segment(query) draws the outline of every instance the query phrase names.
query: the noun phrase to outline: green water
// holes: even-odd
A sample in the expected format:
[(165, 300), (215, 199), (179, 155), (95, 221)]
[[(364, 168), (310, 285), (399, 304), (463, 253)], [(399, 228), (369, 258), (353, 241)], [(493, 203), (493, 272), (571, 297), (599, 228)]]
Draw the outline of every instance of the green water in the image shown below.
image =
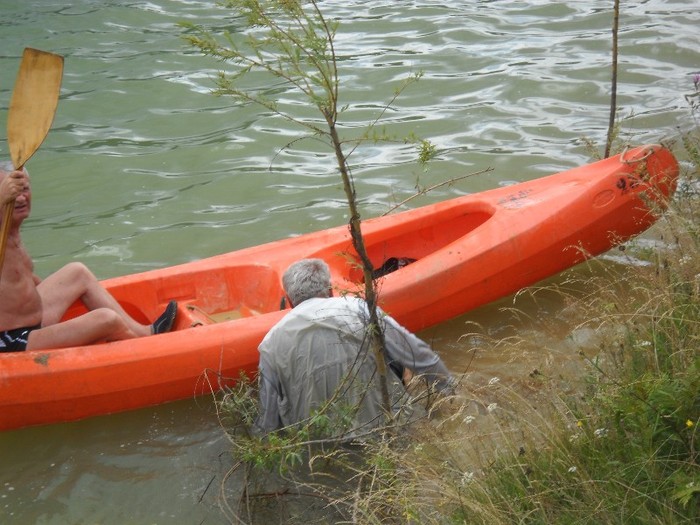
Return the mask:
[[(177, 22), (188, 19), (234, 30), (240, 25), (209, 1), (3, 0), (0, 4), (0, 125), (3, 130), (22, 48), (30, 46), (64, 55), (65, 71), (56, 121), (40, 151), (28, 162), (34, 190), (33, 217), (24, 224), (24, 237), (41, 276), (70, 261), (83, 260), (102, 278), (166, 266), (343, 223), (347, 212), (330, 153), (308, 141), (291, 143), (301, 134), (288, 124), (209, 93), (219, 64), (192, 51), (181, 41)], [(604, 143), (609, 109), (611, 1), (368, 1), (321, 2), (325, 13), (342, 21), (337, 43), (341, 61), (343, 103), (349, 105), (344, 121), (349, 128), (378, 114), (404, 76), (422, 70), (425, 76), (387, 111), (386, 129), (400, 137), (412, 131), (433, 141), (442, 152), (426, 173), (413, 163), (414, 151), (405, 145), (368, 145), (351, 158), (365, 218), (377, 214), (413, 193), (416, 183), (425, 186), (492, 166), (493, 172), (445, 187), (410, 203), (414, 206), (559, 171), (591, 160), (580, 138)], [(199, 400), (69, 424), (0, 434), (0, 523), (223, 523), (218, 507), (218, 486), (231, 461), (208, 400)], [(622, 3), (618, 105), (625, 137), (634, 143), (657, 142), (692, 124), (684, 97), (691, 90), (693, 72), (700, 70), (699, 45), (700, 1), (639, 0)], [(499, 333), (498, 308), (490, 307), (425, 333), (455, 372), (465, 364), (457, 342), (466, 321), (477, 319)], [(482, 373), (502, 367), (506, 358), (491, 355)], [(541, 303), (531, 306), (533, 320), (547, 312)], [(0, 155), (7, 156), (6, 142), (1, 141)]]

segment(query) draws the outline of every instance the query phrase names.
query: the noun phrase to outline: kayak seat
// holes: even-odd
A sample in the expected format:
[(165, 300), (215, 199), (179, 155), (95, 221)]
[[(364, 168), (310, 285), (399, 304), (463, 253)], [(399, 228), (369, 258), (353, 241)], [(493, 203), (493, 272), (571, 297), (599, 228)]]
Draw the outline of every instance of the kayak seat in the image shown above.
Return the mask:
[(180, 308), (178, 312), (178, 318), (176, 322), (176, 329), (184, 329), (207, 325), (215, 323), (215, 320), (203, 310), (195, 305), (188, 304), (183, 307), (185, 308)]
[(226, 321), (234, 320), (254, 315), (256, 313), (245, 307), (242, 307), (235, 310), (220, 312), (213, 314), (207, 312), (196, 305), (192, 304), (188, 304), (178, 312), (179, 319), (176, 323), (176, 329), (181, 329), (190, 328), (208, 325)]

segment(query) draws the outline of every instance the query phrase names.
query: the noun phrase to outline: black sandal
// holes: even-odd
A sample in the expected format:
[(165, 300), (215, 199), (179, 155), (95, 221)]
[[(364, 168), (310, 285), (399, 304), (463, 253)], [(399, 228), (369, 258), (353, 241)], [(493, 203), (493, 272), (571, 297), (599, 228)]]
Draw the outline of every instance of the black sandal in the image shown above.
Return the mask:
[(177, 301), (171, 300), (163, 313), (152, 325), (152, 334), (160, 334), (170, 332), (174, 324), (177, 313)]

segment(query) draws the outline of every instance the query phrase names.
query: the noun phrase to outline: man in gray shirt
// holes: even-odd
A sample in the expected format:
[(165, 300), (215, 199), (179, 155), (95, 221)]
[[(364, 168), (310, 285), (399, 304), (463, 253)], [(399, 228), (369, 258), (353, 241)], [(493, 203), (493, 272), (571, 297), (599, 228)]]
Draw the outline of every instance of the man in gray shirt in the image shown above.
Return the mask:
[[(379, 377), (374, 354), (370, 347), (367, 327), (369, 317), (367, 305), (363, 299), (349, 296), (332, 297), (329, 266), (321, 259), (305, 259), (292, 264), (283, 276), (283, 287), (293, 309), (270, 330), (260, 345), (259, 381), (260, 413), (255, 425), (255, 432), (266, 433), (305, 421), (316, 413), (322, 413), (330, 418), (330, 426), (335, 437), (350, 438), (361, 436), (385, 423)], [(405, 369), (419, 375), (440, 392), (452, 393), (453, 383), (451, 375), (437, 354), (425, 343), (380, 310), (379, 314), (386, 342), (387, 380), (392, 411), (396, 412), (408, 407), (409, 396), (402, 382), (402, 374)]]

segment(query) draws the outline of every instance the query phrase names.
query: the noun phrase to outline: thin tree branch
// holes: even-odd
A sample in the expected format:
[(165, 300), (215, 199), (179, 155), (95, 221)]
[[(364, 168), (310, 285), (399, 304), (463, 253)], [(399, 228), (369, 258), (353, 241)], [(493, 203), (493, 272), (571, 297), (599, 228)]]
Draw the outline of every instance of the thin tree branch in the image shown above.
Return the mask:
[(478, 175), (493, 171), (493, 168), (490, 167), (485, 169), (444, 181), (423, 189), (400, 202), (392, 207), (387, 211), (382, 214), (382, 216), (387, 215), (414, 199), (427, 193), (443, 186), (452, 184), (458, 181)]
[(619, 0), (614, 0), (614, 16), (612, 34), (612, 71), (611, 92), (610, 113), (607, 138), (604, 158), (608, 158), (610, 155), (614, 134), (616, 115), (617, 83), (618, 67), (618, 43), (619, 21), (619, 8), (620, 4)]

